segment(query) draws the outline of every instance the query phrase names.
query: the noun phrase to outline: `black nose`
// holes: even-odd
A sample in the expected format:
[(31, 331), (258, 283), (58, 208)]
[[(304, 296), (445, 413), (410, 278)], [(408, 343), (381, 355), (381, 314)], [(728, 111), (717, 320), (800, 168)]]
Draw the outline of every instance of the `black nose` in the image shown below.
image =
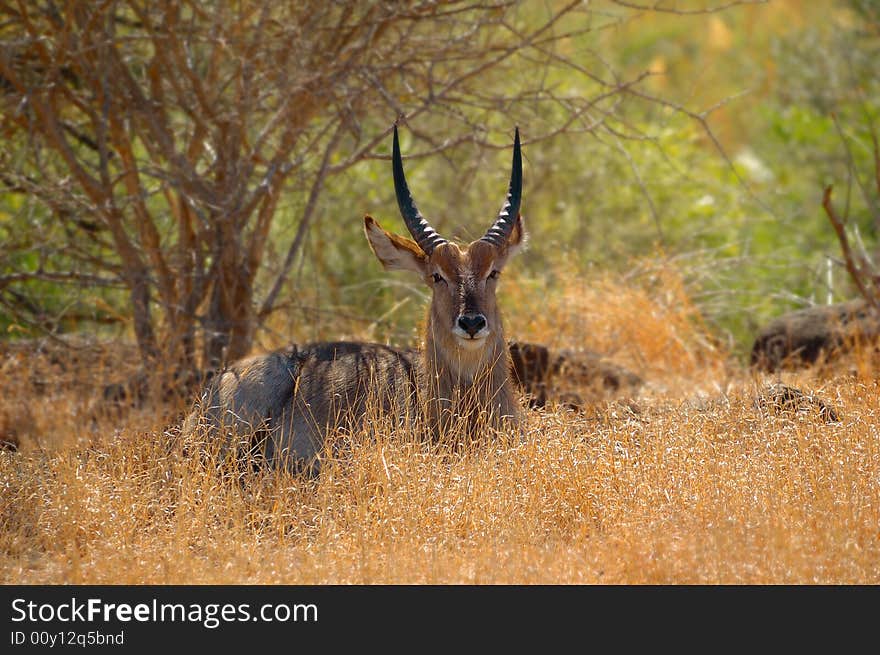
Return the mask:
[(484, 315), (480, 313), (469, 312), (460, 315), (457, 320), (458, 326), (472, 337), (480, 331), (485, 328), (487, 323)]

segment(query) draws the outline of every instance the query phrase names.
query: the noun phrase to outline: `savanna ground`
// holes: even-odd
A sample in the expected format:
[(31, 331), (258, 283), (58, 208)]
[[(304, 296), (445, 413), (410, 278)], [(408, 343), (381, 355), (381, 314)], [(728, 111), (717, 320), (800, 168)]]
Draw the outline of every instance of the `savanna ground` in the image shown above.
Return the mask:
[[(509, 337), (561, 347), (594, 349), (642, 376), (647, 384), (631, 397), (595, 399), (580, 412), (552, 408), (528, 412), (523, 436), (502, 435), (464, 446), (429, 446), (374, 422), (347, 456), (329, 462), (316, 481), (274, 472), (242, 473), (236, 466), (213, 466), (175, 439), (180, 416), (188, 402), (152, 403), (118, 412), (96, 400), (104, 383), (124, 379), (134, 353), (119, 344), (9, 351), (0, 374), (5, 435), (18, 435), (19, 452), (0, 452), (0, 583), (628, 583), (877, 583), (880, 579), (880, 442), (878, 438), (878, 387), (870, 351), (857, 353), (846, 364), (766, 377), (749, 372), (702, 324), (673, 266), (658, 260), (640, 263), (627, 278), (599, 273), (580, 275), (563, 267), (540, 280), (512, 274), (500, 288)], [(815, 411), (778, 412), (754, 402), (766, 383), (780, 380), (816, 394), (839, 410), (839, 422), (828, 422)]]

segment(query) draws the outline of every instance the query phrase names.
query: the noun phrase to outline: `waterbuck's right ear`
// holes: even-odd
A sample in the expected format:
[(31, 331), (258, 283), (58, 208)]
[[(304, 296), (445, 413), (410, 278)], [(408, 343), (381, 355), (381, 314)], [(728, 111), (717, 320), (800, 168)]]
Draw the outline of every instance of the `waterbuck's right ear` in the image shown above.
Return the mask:
[(427, 274), (427, 256), (415, 241), (384, 230), (371, 216), (367, 215), (364, 218), (364, 230), (371, 248), (386, 270), (406, 270), (415, 272), (423, 276)]

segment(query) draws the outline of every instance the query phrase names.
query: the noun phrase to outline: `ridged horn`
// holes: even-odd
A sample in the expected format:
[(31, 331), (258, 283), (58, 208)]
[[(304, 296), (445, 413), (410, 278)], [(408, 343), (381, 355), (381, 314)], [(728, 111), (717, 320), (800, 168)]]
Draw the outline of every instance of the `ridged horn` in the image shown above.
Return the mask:
[(447, 242), (431, 226), (420, 213), (409, 190), (404, 173), (399, 144), (397, 125), (395, 123), (393, 133), (393, 142), (392, 163), (394, 183), (398, 205), (403, 218), (409, 231), (422, 250), (429, 256), (438, 245)]
[(513, 229), (516, 219), (519, 214), (522, 192), (522, 162), (519, 132), (517, 126), (515, 136), (511, 176), (506, 200), (496, 220), (481, 239), (498, 247), (504, 247)]

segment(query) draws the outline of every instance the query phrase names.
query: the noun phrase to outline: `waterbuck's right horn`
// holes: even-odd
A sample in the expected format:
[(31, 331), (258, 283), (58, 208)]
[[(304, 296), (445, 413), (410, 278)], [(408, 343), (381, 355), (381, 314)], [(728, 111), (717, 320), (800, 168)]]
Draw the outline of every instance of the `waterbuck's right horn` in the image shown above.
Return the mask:
[(517, 126), (515, 136), (511, 176), (507, 198), (496, 220), (486, 233), (481, 239), (500, 248), (504, 246), (510, 236), (519, 213), (522, 193), (522, 162), (519, 132)]
[(437, 233), (420, 213), (409, 190), (404, 173), (399, 144), (397, 125), (394, 124), (393, 141), (392, 163), (394, 183), (398, 205), (407, 228), (421, 249), (429, 256), (437, 246), (447, 241)]

